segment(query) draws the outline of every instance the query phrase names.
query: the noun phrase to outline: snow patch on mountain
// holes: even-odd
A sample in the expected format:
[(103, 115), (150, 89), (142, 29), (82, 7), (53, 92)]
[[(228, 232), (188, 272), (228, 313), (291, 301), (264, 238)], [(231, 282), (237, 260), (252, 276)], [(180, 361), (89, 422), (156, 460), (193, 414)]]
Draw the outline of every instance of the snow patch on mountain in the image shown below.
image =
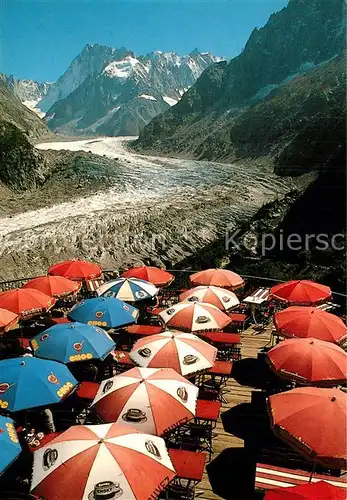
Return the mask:
[(177, 104), (178, 100), (170, 97), (168, 96), (162, 96), (162, 99), (170, 106), (175, 106), (173, 105)]
[(103, 73), (107, 74), (108, 76), (117, 78), (126, 79), (130, 76), (136, 67), (140, 62), (136, 59), (130, 56), (129, 56), (124, 59), (120, 61), (113, 61), (104, 69)]
[(22, 101), (23, 106), (24, 105), (32, 111), (36, 113), (40, 118), (44, 118), (46, 114), (45, 112), (44, 112), (37, 106), (41, 99), (38, 99), (34, 100), (28, 100)]
[(141, 94), (140, 96), (139, 94), (139, 98), (141, 98), (149, 100), (157, 101), (157, 99), (153, 96), (145, 94)]

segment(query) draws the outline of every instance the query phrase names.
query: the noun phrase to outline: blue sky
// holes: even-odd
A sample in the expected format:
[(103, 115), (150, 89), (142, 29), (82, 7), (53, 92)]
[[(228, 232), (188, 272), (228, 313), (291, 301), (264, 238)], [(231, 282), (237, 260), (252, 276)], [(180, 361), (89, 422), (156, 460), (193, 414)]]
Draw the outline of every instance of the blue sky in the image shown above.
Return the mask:
[(0, 21), (1, 25), (0, 38), (0, 72), (12, 74), (19, 78), (54, 81), (64, 72), (70, 62), (82, 49), (86, 43), (97, 43), (116, 47), (125, 46), (139, 55), (155, 50), (175, 51), (181, 54), (187, 54), (196, 47), (201, 51), (210, 51), (216, 55), (232, 57), (240, 53), (253, 28), (263, 26), (271, 13), (279, 10), (288, 4), (287, 0), (118, 0), (0, 0)]

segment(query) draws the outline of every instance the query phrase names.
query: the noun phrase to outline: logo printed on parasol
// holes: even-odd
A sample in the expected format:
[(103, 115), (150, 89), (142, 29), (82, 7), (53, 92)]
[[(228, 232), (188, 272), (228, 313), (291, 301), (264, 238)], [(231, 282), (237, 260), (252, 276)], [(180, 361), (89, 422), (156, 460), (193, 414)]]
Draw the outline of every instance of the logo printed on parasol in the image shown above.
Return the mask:
[(104, 394), (110, 390), (113, 386), (113, 382), (112, 380), (108, 380), (105, 384), (102, 391)]
[(59, 384), (59, 380), (53, 373), (52, 371), (48, 376), (47, 378), (50, 383), (55, 384)]
[(198, 316), (195, 321), (199, 324), (206, 323), (210, 322), (210, 318), (209, 318), (206, 316)]
[(192, 296), (188, 298), (188, 301), (193, 302), (199, 301), (199, 298), (196, 296)]
[(222, 298), (223, 302), (229, 302), (230, 301), (230, 297), (226, 296), (223, 296)]
[(147, 348), (141, 348), (143, 349), (139, 349), (138, 354), (142, 356), (143, 357), (150, 357), (151, 353), (151, 349)]
[(155, 456), (156, 458), (160, 459), (162, 458), (158, 448), (157, 447), (152, 440), (148, 440), (145, 442), (145, 446), (148, 452)]
[(183, 364), (186, 365), (190, 365), (195, 363), (199, 359), (198, 356), (190, 354), (184, 356), (183, 360)]
[(115, 483), (112, 481), (104, 481), (96, 484), (93, 490), (88, 495), (88, 500), (113, 500), (122, 496), (123, 495), (123, 491), (119, 483)]
[(166, 311), (166, 312), (168, 315), (172, 315), (175, 311), (175, 309), (173, 308), (171, 308)]
[(42, 464), (43, 470), (47, 471), (47, 470), (53, 466), (56, 461), (58, 457), (58, 450), (49, 448), (43, 453)]
[(12, 387), (16, 384), (12, 383), (14, 384), (3, 383), (0, 383), (0, 394), (4, 394), (6, 392)]
[(96, 317), (100, 319), (101, 318), (103, 317), (104, 313), (101, 311), (97, 311), (95, 314)]
[(77, 351), (81, 351), (83, 348), (84, 341), (80, 341), (82, 342), (77, 342), (73, 344), (73, 348)]
[(138, 423), (143, 423), (147, 421), (147, 418), (146, 413), (139, 409), (133, 408), (132, 408), (122, 415), (122, 418), (124, 421)]
[(48, 333), (44, 333), (40, 338), (41, 341), (43, 341), (47, 340), (50, 336)]
[(177, 390), (177, 394), (180, 399), (184, 402), (187, 402), (188, 398), (188, 392), (185, 387), (179, 387)]
[(142, 290), (138, 291), (135, 292), (135, 297), (139, 298), (143, 298), (147, 297), (147, 293)]

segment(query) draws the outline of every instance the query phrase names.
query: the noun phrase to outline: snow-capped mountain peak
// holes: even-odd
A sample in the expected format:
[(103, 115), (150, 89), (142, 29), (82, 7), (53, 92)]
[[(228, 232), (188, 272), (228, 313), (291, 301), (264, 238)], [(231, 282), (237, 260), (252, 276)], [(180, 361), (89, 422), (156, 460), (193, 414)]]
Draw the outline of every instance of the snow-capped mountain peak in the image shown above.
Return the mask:
[(106, 135), (137, 135), (144, 125), (159, 113), (176, 104), (206, 68), (221, 59), (208, 53), (200, 54), (197, 50), (184, 57), (173, 52), (164, 52), (157, 50), (143, 56), (137, 56), (126, 49), (116, 49), (95, 45), (87, 45), (72, 63), (62, 77), (54, 84), (41, 104), (44, 108), (49, 102), (56, 101), (48, 110), (47, 119), (50, 128), (61, 133), (77, 135), (101, 134)]

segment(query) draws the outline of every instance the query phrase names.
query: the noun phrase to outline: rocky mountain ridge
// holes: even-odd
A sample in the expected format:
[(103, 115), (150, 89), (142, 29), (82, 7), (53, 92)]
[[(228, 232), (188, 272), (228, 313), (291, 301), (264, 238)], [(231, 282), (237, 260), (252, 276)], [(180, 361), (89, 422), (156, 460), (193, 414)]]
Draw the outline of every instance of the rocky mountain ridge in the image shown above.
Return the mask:
[[(271, 156), (274, 162), (292, 156), (301, 134), (306, 132), (306, 125), (314, 129), (317, 118), (323, 119), (325, 129), (341, 128), (341, 113), (334, 115), (330, 108), (344, 110), (343, 90), (345, 78), (344, 58), (345, 44), (345, 8), (343, 0), (313, 0), (309, 3), (302, 0), (290, 0), (287, 7), (272, 15), (264, 27), (253, 31), (242, 53), (228, 63), (220, 62), (208, 68), (174, 108), (155, 118), (144, 129), (134, 146), (136, 150), (178, 155), (189, 155), (197, 158), (234, 161), (238, 159)], [(297, 159), (292, 157), (291, 164), (297, 163)], [(295, 147), (287, 148), (292, 141)], [(318, 122), (317, 131), (322, 128)], [(304, 112), (299, 111), (304, 105)]]
[(196, 50), (185, 56), (157, 51), (138, 57), (133, 53), (124, 49), (118, 50), (100, 46), (87, 46), (73, 62), (65, 73), (50, 89), (40, 105), (45, 111), (49, 104), (53, 104), (47, 111), (46, 121), (52, 130), (69, 135), (138, 135), (139, 131), (156, 115), (168, 109), (179, 101), (184, 93), (192, 86), (203, 71), (209, 66), (220, 59), (208, 53), (200, 53)]

